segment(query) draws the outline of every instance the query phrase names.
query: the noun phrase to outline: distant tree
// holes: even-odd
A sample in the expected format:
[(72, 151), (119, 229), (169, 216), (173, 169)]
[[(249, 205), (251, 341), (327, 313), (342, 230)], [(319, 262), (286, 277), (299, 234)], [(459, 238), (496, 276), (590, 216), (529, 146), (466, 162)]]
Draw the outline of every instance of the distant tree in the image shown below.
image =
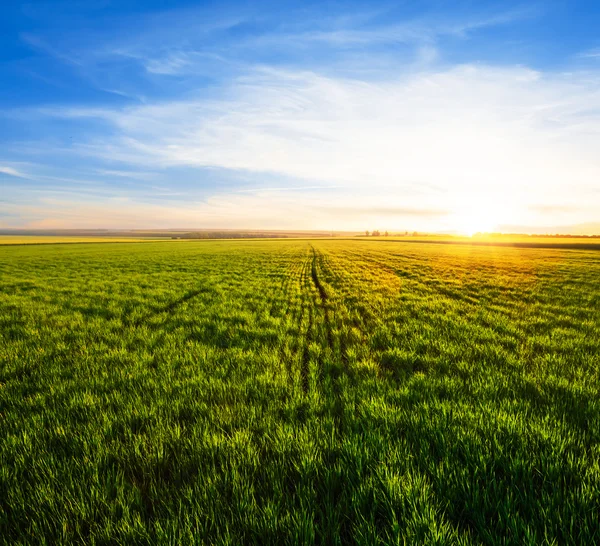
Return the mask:
[(416, 231), (414, 231), (412, 235), (414, 236), (418, 236), (418, 232)]
[(389, 235), (387, 230), (386, 230), (384, 235), (386, 236), (384, 237), (388, 237)]
[(374, 230), (372, 233), (373, 238), (374, 237), (378, 237), (380, 236), (380, 232), (378, 230)]
[(367, 237), (371, 234), (370, 233), (367, 229), (365, 232), (365, 236)]

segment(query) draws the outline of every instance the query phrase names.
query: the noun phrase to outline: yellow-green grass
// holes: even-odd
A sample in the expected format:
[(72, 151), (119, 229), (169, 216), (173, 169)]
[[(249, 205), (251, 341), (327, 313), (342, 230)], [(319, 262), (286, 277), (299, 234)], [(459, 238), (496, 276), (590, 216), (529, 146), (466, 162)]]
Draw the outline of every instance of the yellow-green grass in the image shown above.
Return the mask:
[(0, 544), (599, 544), (600, 534), (600, 255), (597, 251), (463, 246), (356, 240), (282, 240), (90, 245), (7, 246), (0, 249)]
[(594, 246), (600, 249), (600, 237), (593, 236), (583, 237), (555, 236), (515, 235), (501, 235), (479, 234), (470, 236), (429, 234), (420, 234), (404, 236), (391, 234), (393, 235), (387, 236), (370, 237), (358, 236), (362, 240), (396, 241), (411, 242), (458, 244), (462, 244), (500, 246), (509, 246), (513, 245), (525, 247), (541, 247), (545, 248), (580, 245), (589, 246)]
[(0, 235), (0, 245), (25, 245), (30, 244), (34, 245), (47, 244), (80, 243), (96, 243), (119, 242), (149, 242), (151, 238), (108, 237), (84, 236), (50, 236), (28, 235)]

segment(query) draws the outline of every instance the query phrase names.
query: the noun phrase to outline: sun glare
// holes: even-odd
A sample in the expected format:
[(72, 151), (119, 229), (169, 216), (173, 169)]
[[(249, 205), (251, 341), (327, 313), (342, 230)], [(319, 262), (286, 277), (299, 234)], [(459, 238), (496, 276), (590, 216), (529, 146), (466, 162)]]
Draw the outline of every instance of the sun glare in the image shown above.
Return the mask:
[(473, 197), (466, 203), (461, 203), (457, 208), (454, 225), (456, 230), (460, 233), (471, 237), (478, 233), (489, 233), (499, 231), (499, 225), (509, 223), (513, 220), (512, 215), (506, 206), (501, 203), (494, 203), (490, 199), (478, 197)]
[(470, 237), (478, 233), (487, 233), (495, 231), (496, 227), (496, 223), (482, 212), (476, 212), (476, 213), (464, 218), (464, 222), (461, 231), (465, 234)]

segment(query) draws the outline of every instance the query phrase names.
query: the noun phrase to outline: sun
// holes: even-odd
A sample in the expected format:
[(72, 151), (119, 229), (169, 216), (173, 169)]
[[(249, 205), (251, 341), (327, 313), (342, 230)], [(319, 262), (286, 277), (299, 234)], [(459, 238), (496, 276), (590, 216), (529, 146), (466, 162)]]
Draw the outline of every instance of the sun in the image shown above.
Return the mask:
[(472, 236), (478, 233), (490, 233), (499, 231), (499, 226), (508, 223), (513, 219), (512, 208), (498, 199), (491, 199), (490, 196), (473, 195), (468, 198), (464, 198), (456, 205), (453, 217), (453, 223), (456, 231), (467, 236)]
[(472, 211), (472, 212), (465, 214), (460, 221), (461, 225), (460, 231), (470, 237), (478, 233), (489, 233), (495, 231), (497, 228), (497, 222), (492, 214), (488, 211)]

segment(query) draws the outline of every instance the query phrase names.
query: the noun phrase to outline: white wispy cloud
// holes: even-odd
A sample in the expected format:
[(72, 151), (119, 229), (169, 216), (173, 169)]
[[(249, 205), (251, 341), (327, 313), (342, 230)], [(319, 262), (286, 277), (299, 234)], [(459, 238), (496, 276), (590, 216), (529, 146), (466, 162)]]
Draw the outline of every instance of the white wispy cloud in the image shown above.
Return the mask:
[[(543, 209), (544, 203), (568, 203), (572, 208), (562, 214), (565, 221), (600, 210), (599, 196), (591, 190), (600, 178), (600, 78), (588, 72), (563, 76), (538, 72), (527, 68), (466, 65), (445, 70), (421, 72), (375, 83), (327, 77), (310, 72), (262, 70), (241, 79), (217, 100), (174, 101), (118, 110), (56, 110), (54, 116), (100, 116), (114, 126), (115, 137), (77, 146), (79, 152), (144, 167), (194, 166), (272, 174), (306, 181), (306, 186), (336, 185), (345, 187), (348, 197), (331, 197), (349, 210), (383, 210), (394, 202), (399, 216), (406, 210), (450, 210), (455, 217), (470, 215), (475, 208), (492, 217), (504, 218), (504, 222), (539, 221), (550, 209)], [(319, 216), (328, 206), (321, 193), (307, 196), (303, 204)], [(273, 193), (259, 195), (268, 203), (281, 202)]]
[(456, 176), (472, 181), (485, 171), (487, 178), (513, 180), (515, 184), (537, 172), (536, 178), (545, 173), (549, 182), (566, 170), (571, 173), (576, 163), (596, 167), (599, 132), (600, 80), (584, 75), (551, 76), (523, 68), (499, 68), (467, 65), (444, 71), (420, 73), (394, 80), (376, 83), (328, 78), (309, 72), (259, 71), (226, 91), (222, 100), (175, 101), (119, 110), (57, 109), (46, 114), (70, 117), (100, 117), (114, 125), (118, 135), (109, 142), (86, 142), (80, 150), (141, 164), (212, 166), (283, 174), (299, 178), (361, 183), (393, 183), (404, 180), (439, 182)]
[(147, 71), (155, 74), (170, 75), (180, 73), (182, 70), (187, 68), (192, 65), (193, 61), (190, 56), (180, 52), (174, 53), (162, 58), (148, 59), (145, 65)]
[(155, 177), (155, 173), (147, 172), (136, 170), (126, 170), (104, 169), (97, 169), (96, 173), (103, 176), (137, 179), (142, 180), (149, 180)]
[[(351, 49), (359, 50), (384, 44), (410, 44), (422, 48), (444, 38), (466, 38), (478, 30), (503, 25), (537, 15), (540, 11), (537, 6), (514, 7), (490, 12), (483, 9), (467, 14), (457, 10), (434, 12), (403, 21), (393, 4), (341, 14), (319, 6), (265, 11), (251, 5), (232, 10), (226, 6), (198, 7), (167, 10), (128, 21), (132, 32), (107, 31), (95, 33), (92, 40), (88, 32), (72, 32), (67, 35), (26, 32), (21, 34), (21, 40), (31, 47), (50, 55), (80, 70), (82, 75), (104, 90), (127, 96), (136, 96), (129, 89), (121, 89), (106, 64), (120, 60), (137, 62), (151, 76), (203, 73), (207, 68), (213, 74), (227, 64), (246, 63), (249, 52), (258, 61), (266, 54), (269, 58), (274, 48), (281, 56), (285, 51), (312, 48), (338, 53)], [(255, 32), (240, 34), (232, 31), (246, 24), (256, 28)], [(319, 62), (313, 55), (312, 64)]]
[(600, 59), (600, 48), (595, 48), (583, 52), (579, 54), (580, 59), (581, 58), (596, 59)]
[(8, 166), (4, 166), (0, 165), (0, 174), (3, 174), (8, 175), (13, 177), (24, 178), (26, 177), (26, 175), (20, 171), (12, 167)]
[[(326, 43), (337, 46), (360, 45), (373, 45), (385, 43), (400, 43), (413, 44), (432, 43), (442, 37), (450, 36), (466, 38), (471, 32), (482, 29), (506, 24), (536, 15), (539, 11), (533, 7), (508, 10), (486, 15), (457, 18), (445, 14), (444, 18), (432, 16), (415, 18), (401, 23), (371, 26), (367, 24), (359, 25), (344, 25), (337, 28), (292, 33), (275, 33), (252, 39), (252, 44), (276, 42), (283, 46), (290, 44), (303, 45), (312, 42)], [(369, 23), (367, 18), (363, 23)]]

